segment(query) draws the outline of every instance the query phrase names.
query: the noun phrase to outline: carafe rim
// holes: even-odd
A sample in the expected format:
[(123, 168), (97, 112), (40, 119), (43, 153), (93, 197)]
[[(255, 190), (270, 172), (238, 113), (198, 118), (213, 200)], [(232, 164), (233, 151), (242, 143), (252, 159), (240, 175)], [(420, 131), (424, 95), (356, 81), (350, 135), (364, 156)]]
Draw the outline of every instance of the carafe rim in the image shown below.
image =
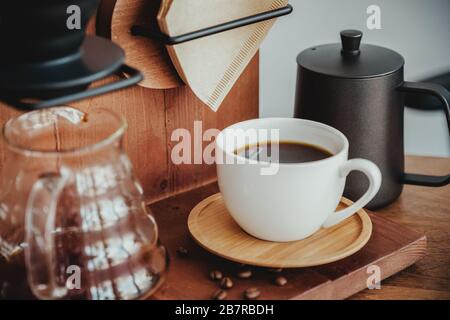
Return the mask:
[(7, 147), (11, 150), (24, 155), (28, 156), (43, 157), (47, 156), (52, 157), (77, 156), (92, 153), (111, 145), (122, 138), (128, 127), (128, 123), (124, 117), (106, 108), (96, 108), (95, 112), (104, 112), (115, 118), (118, 122), (117, 128), (110, 134), (96, 142), (78, 147), (60, 150), (59, 151), (34, 149), (31, 147), (26, 147), (15, 142), (9, 137), (8, 132), (15, 122), (20, 121), (25, 117), (42, 112), (55, 112), (63, 110), (73, 110), (87, 115), (89, 114), (70, 106), (58, 106), (24, 113), (10, 119), (6, 122), (2, 129), (2, 137), (4, 140)]

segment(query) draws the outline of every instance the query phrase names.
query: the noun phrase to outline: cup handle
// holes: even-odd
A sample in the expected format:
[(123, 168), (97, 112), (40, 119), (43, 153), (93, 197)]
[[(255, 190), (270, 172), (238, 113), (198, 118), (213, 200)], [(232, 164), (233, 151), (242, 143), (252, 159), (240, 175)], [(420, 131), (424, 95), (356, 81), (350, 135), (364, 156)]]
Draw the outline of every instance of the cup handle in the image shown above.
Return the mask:
[(58, 284), (54, 274), (56, 259), (54, 232), (56, 224), (57, 203), (61, 193), (68, 182), (69, 178), (68, 171), (61, 169), (61, 175), (57, 173), (40, 178), (33, 186), (28, 200), (26, 212), (26, 223), (25, 227), (26, 233), (25, 261), (27, 266), (28, 282), (30, 287), (37, 298), (46, 300), (51, 299), (61, 299), (67, 295), (67, 288)]
[(368, 177), (369, 181), (369, 187), (364, 195), (350, 206), (342, 210), (332, 213), (328, 218), (323, 225), (324, 228), (329, 228), (341, 222), (354, 214), (362, 208), (373, 199), (379, 190), (381, 185), (382, 177), (380, 170), (373, 162), (363, 159), (353, 159), (348, 161), (339, 169), (339, 175), (343, 178), (347, 177), (351, 171), (360, 171)]

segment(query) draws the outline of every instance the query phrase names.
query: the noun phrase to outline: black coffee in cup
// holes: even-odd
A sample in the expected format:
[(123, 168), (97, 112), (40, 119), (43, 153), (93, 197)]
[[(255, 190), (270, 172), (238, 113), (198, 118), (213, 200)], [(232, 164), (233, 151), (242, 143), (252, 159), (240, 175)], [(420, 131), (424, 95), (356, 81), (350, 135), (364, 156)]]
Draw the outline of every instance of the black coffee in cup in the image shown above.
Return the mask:
[[(301, 163), (322, 160), (332, 156), (332, 153), (318, 146), (305, 143), (285, 141), (277, 142), (269, 142), (271, 141), (258, 144), (250, 145), (240, 148), (235, 151), (235, 154), (244, 157), (248, 159), (265, 162), (292, 163)], [(278, 154), (276, 153), (275, 148), (278, 148)]]

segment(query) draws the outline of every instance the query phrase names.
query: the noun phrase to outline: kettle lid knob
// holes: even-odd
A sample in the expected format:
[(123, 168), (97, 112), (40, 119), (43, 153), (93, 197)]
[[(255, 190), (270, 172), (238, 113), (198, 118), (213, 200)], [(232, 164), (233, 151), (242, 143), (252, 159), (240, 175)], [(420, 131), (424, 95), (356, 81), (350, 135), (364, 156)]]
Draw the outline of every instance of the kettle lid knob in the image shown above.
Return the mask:
[(342, 44), (342, 54), (346, 56), (352, 56), (359, 55), (360, 51), (360, 46), (363, 34), (364, 33), (358, 30), (345, 30), (340, 32)]

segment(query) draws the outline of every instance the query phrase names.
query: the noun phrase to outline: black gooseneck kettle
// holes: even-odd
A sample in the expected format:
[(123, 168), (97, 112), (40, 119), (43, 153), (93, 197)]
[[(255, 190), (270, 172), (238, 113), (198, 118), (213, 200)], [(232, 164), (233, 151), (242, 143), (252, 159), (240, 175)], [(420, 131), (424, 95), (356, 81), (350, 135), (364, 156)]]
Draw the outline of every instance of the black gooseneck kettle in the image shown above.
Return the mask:
[[(350, 144), (350, 158), (358, 157), (369, 159), (378, 165), (383, 175), (383, 181), (379, 193), (368, 206), (369, 209), (378, 209), (391, 203), (399, 197), (405, 184), (410, 184), (434, 187), (450, 184), (450, 175), (440, 177), (405, 173), (404, 164), (404, 102), (405, 94), (412, 93), (426, 94), (436, 97), (443, 105), (450, 131), (450, 94), (444, 87), (429, 83), (414, 83), (404, 81), (404, 58), (395, 51), (375, 45), (361, 44), (362, 32), (355, 30), (346, 30), (341, 32), (341, 43), (322, 45), (307, 49), (297, 56), (298, 72), (295, 108), (294, 117), (318, 121), (335, 127), (348, 137)], [(359, 173), (351, 173), (344, 195), (352, 199), (358, 199), (366, 188), (367, 181)]]

